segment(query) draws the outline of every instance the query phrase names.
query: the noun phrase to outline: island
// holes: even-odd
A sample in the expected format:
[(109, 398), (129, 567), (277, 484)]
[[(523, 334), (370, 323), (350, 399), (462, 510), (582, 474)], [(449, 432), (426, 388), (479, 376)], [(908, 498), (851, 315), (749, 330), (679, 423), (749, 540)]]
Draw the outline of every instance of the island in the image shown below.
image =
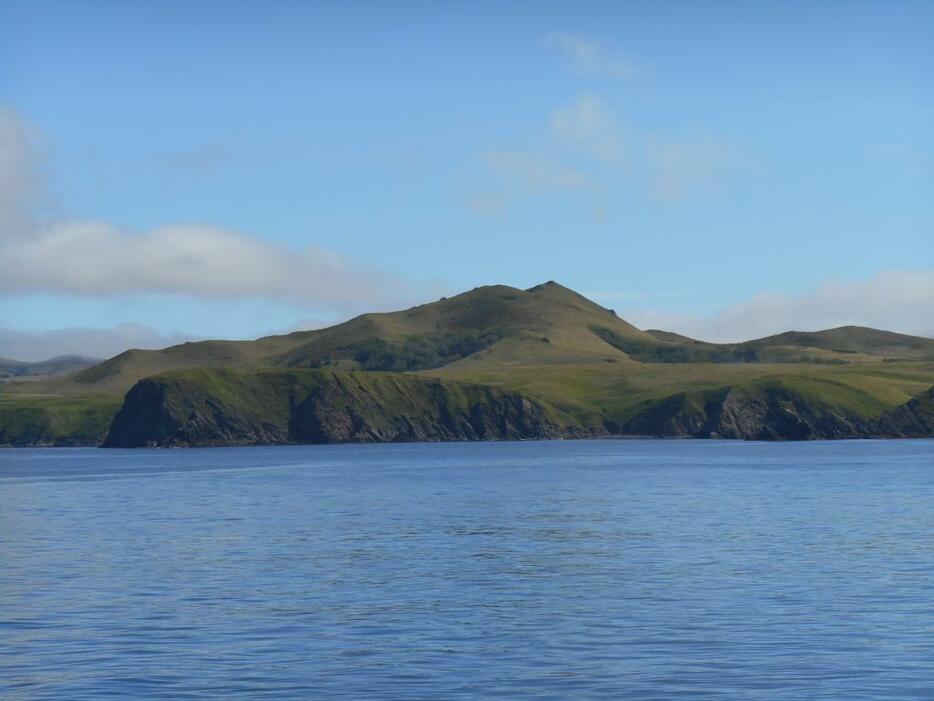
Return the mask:
[(934, 339), (850, 326), (815, 332), (790, 332), (740, 343), (714, 344), (659, 330), (641, 330), (573, 290), (551, 281), (525, 290), (499, 285), (479, 287), (462, 294), (396, 312), (365, 314), (333, 327), (243, 341), (190, 342), (160, 350), (128, 350), (107, 360), (65, 374), (11, 379), (0, 386), (0, 444), (22, 446), (174, 447), (310, 443), (497, 440), (634, 436), (786, 440), (934, 436)]

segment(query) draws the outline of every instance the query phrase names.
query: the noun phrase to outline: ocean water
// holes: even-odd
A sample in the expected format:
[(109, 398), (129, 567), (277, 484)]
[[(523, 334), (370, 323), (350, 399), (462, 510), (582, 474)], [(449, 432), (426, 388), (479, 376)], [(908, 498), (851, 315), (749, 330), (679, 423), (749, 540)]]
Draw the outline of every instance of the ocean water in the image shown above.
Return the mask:
[(185, 450), (0, 449), (0, 696), (4, 699), (196, 698), (369, 699), (934, 699), (934, 441), (857, 441), (772, 444), (717, 441), (616, 441), (277, 447)]

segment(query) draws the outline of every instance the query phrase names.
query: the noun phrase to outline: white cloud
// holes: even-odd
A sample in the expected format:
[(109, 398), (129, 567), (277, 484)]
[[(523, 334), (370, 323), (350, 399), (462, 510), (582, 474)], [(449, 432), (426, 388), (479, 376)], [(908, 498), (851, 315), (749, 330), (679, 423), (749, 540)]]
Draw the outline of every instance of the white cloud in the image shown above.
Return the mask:
[(39, 361), (62, 355), (80, 355), (99, 358), (109, 358), (129, 348), (152, 349), (162, 348), (189, 340), (197, 340), (192, 336), (180, 334), (163, 334), (143, 325), (125, 323), (109, 328), (71, 328), (46, 331), (27, 331), (0, 327), (0, 358), (28, 361)]
[(857, 325), (934, 338), (934, 270), (907, 271), (892, 270), (881, 272), (864, 281), (831, 281), (802, 294), (761, 293), (709, 316), (697, 316), (633, 309), (620, 314), (630, 322), (641, 328), (658, 328), (684, 334), (701, 340), (724, 342), (742, 341), (791, 330), (812, 331), (848, 325)]
[(583, 75), (598, 75), (621, 78), (633, 78), (637, 72), (635, 64), (631, 61), (609, 55), (607, 51), (599, 41), (578, 34), (563, 32), (547, 34), (544, 41), (547, 46), (556, 48), (564, 54), (568, 61), (568, 67), (571, 71)]
[(261, 298), (293, 301), (321, 311), (353, 312), (404, 304), (416, 296), (412, 289), (396, 277), (349, 260), (328, 249), (312, 245), (299, 250), (233, 231), (201, 225), (170, 225), (137, 234), (99, 221), (67, 221), (38, 226), (30, 216), (42, 189), (29, 127), (11, 111), (0, 112), (0, 294), (15, 296), (44, 293), (107, 297), (116, 295), (171, 294), (211, 298)]
[[(484, 189), (474, 193), (464, 201), (468, 209), (479, 216), (502, 219), (506, 216), (512, 203), (523, 196), (552, 192), (579, 192), (601, 195), (606, 186), (593, 166), (618, 164), (622, 156), (622, 139), (614, 118), (602, 101), (593, 96), (585, 95), (570, 104), (557, 108), (551, 116), (547, 132), (540, 132), (534, 141), (532, 149), (520, 150), (513, 148), (494, 149), (485, 153), (483, 159), (488, 173), (494, 180), (484, 182)], [(598, 217), (604, 205), (590, 203), (591, 207)]]
[(489, 190), (489, 180), (484, 181), (483, 190), (466, 199), (467, 209), (480, 216), (502, 219), (512, 202), (524, 194), (547, 191), (583, 191), (595, 196), (600, 201), (586, 203), (586, 207), (601, 222), (611, 195), (629, 188), (655, 204), (665, 206), (699, 195), (716, 194), (732, 172), (749, 164), (739, 149), (725, 139), (711, 135), (678, 136), (648, 132), (630, 128), (616, 117), (605, 101), (594, 95), (585, 95), (554, 109), (544, 129), (530, 135), (528, 147), (521, 151), (511, 148), (491, 151), (484, 155), (487, 168), (501, 187), (499, 192)]
[(40, 191), (40, 179), (33, 154), (34, 150), (35, 135), (17, 115), (9, 110), (0, 108), (0, 241), (24, 235), (31, 225), (31, 209)]
[(299, 251), (223, 229), (204, 226), (168, 226), (137, 235), (102, 222), (70, 222), (39, 229), (29, 237), (0, 244), (0, 293), (13, 294), (61, 293), (103, 297), (132, 294), (177, 294), (211, 298), (250, 297), (281, 299), (341, 310), (353, 310), (378, 301), (382, 304), (407, 297), (408, 290), (390, 276), (350, 263), (333, 252), (311, 246)]
[(623, 154), (623, 141), (620, 129), (611, 113), (600, 99), (591, 95), (583, 95), (570, 105), (560, 107), (553, 112), (550, 125), (552, 135), (561, 141), (581, 150), (588, 155), (601, 161), (612, 164), (619, 164)]

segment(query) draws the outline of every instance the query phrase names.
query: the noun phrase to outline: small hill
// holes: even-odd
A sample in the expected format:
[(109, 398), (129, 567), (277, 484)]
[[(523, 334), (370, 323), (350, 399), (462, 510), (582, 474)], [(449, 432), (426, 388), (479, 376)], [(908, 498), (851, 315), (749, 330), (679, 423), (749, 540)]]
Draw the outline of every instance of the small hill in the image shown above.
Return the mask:
[(392, 313), (365, 315), (338, 326), (309, 333), (303, 344), (274, 360), (275, 364), (298, 368), (335, 363), (338, 367), (371, 370), (410, 371), (437, 368), (480, 354), (488, 362), (536, 361), (558, 362), (617, 354), (590, 331), (592, 325), (606, 325), (622, 336), (652, 340), (648, 335), (615, 316), (611, 311), (554, 282), (549, 282), (526, 290), (500, 285), (477, 288), (454, 297)]
[(934, 339), (913, 336), (858, 326), (844, 326), (827, 330), (814, 332), (801, 332), (793, 331), (747, 342), (745, 345), (760, 347), (789, 347), (821, 349), (841, 354), (861, 354), (896, 359), (919, 359), (934, 360)]
[(31, 362), (4, 359), (0, 359), (0, 382), (16, 379), (20, 379), (57, 376), (72, 373), (95, 365), (101, 362), (101, 359), (75, 355), (61, 355), (43, 361)]
[(934, 339), (918, 337), (856, 326), (845, 326), (828, 330), (815, 332), (801, 332), (793, 331), (739, 343), (711, 343), (697, 340), (672, 332), (660, 330), (647, 330), (648, 334), (659, 341), (682, 349), (678, 354), (690, 356), (692, 362), (706, 359), (711, 362), (795, 362), (828, 363), (875, 362), (883, 360), (934, 360)]

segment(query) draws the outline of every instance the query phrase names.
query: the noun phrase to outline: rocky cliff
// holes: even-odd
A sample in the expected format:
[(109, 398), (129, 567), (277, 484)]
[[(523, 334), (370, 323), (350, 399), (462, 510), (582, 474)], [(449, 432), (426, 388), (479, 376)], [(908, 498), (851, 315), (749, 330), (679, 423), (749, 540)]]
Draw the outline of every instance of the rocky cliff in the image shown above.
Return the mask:
[(555, 438), (582, 433), (554, 418), (555, 412), (543, 404), (516, 393), (487, 387), (397, 374), (371, 373), (344, 373), (316, 370), (237, 373), (230, 371), (194, 371), (168, 374), (140, 380), (127, 394), (122, 407), (113, 419), (105, 447), (247, 445), (259, 444), (490, 440)]
[(245, 373), (223, 370), (198, 370), (164, 374), (139, 381), (129, 392), (111, 424), (105, 447), (254, 445), (261, 444), (487, 440), (511, 440), (592, 436), (610, 433), (672, 437), (719, 438), (754, 440), (802, 440), (883, 437), (934, 437), (934, 388), (878, 416), (859, 415), (828, 400), (826, 389), (815, 395), (782, 381), (756, 382), (710, 390), (678, 393), (647, 404), (623, 423), (581, 427), (548, 405), (516, 393), (490, 387), (396, 373), (342, 372), (323, 370), (268, 371)]
[(925, 392), (915, 397), (908, 402), (883, 414), (878, 421), (879, 432), (884, 435), (892, 437), (934, 437), (934, 386)]
[(830, 404), (780, 386), (737, 386), (706, 392), (680, 393), (649, 404), (621, 428), (625, 434), (710, 438), (731, 438), (751, 440), (798, 440), (844, 438), (862, 438), (880, 434), (875, 422)]

